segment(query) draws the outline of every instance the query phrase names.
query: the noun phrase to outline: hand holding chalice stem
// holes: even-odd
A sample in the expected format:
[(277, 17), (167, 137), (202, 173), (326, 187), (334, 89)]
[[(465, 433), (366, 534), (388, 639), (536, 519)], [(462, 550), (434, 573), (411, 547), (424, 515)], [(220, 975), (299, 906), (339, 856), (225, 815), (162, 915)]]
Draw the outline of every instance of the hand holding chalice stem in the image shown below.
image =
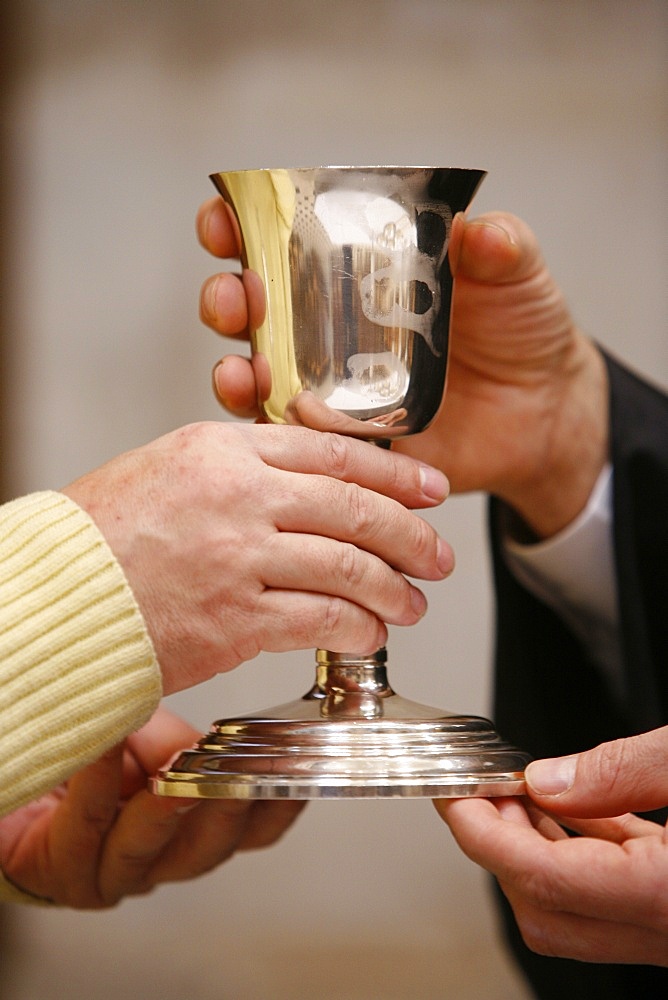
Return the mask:
[[(396, 438), (424, 431), (438, 411), (445, 386), (453, 280), (447, 256), (454, 214), (466, 209), (485, 172), (454, 168), (390, 167), (327, 167), (310, 169), (246, 170), (211, 175), (236, 224), (243, 267), (262, 281), (266, 305), (264, 315), (251, 332), (252, 361), (261, 412), (266, 420), (358, 437), (387, 447)], [(317, 650), (315, 683), (303, 698), (247, 716), (215, 722), (212, 731), (152, 780), (158, 794), (252, 798), (389, 797), (521, 794), (526, 755), (502, 742), (489, 720), (448, 712), (403, 699), (388, 685), (385, 648), (368, 655)]]

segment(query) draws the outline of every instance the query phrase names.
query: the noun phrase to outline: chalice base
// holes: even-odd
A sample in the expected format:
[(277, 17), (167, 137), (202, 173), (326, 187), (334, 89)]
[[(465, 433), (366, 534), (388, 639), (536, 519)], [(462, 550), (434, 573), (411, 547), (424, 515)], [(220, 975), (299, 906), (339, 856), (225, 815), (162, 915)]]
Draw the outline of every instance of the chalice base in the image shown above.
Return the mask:
[(525, 792), (523, 772), (531, 757), (503, 741), (489, 720), (476, 716), (456, 714), (416, 703), (397, 695), (388, 685), (384, 649), (367, 658), (317, 650), (316, 683), (303, 698), (253, 714), (214, 722), (211, 731), (150, 780), (151, 791), (160, 795), (184, 797), (258, 799), (417, 798), (515, 796)]

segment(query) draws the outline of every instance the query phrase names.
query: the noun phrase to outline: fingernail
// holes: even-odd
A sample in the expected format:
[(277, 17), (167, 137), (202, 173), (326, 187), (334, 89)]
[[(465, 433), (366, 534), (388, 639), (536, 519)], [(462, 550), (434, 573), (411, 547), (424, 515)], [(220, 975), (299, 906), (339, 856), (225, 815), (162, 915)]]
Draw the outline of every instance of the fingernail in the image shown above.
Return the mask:
[(439, 538), (437, 545), (437, 565), (439, 570), (444, 576), (448, 576), (453, 572), (454, 566), (454, 553), (450, 545), (443, 540)]
[(427, 465), (420, 465), (420, 475), (421, 487), (424, 495), (431, 499), (441, 501), (445, 499), (449, 492), (449, 483), (447, 479), (439, 470)]
[(218, 280), (215, 278), (209, 280), (203, 288), (202, 301), (203, 312), (206, 317), (211, 319), (215, 319), (217, 315), (217, 304)]
[(176, 815), (183, 815), (188, 813), (195, 809), (200, 803), (199, 798), (198, 800), (184, 804), (175, 809)]
[(415, 613), (421, 618), (426, 614), (427, 608), (427, 602), (423, 593), (416, 588), (412, 587), (411, 590), (411, 605)]
[(204, 209), (200, 209), (197, 228), (201, 235), (200, 243), (205, 247), (206, 247), (209, 241), (209, 235), (211, 226), (212, 208), (209, 204)]
[(577, 756), (568, 756), (568, 757), (540, 760), (531, 762), (527, 767), (525, 774), (526, 781), (531, 791), (537, 794), (555, 796), (567, 792), (572, 786), (574, 782), (577, 764)]
[(505, 227), (493, 222), (481, 219), (472, 221), (469, 225), (473, 226), (503, 235), (507, 243), (511, 246), (516, 246), (517, 244), (515, 239), (511, 233)]

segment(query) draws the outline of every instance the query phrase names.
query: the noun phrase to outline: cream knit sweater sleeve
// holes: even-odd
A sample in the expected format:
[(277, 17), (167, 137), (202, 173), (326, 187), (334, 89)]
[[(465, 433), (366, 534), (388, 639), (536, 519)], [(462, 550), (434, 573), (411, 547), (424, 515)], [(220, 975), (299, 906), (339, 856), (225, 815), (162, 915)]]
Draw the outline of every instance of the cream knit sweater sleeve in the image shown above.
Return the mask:
[(151, 640), (126, 578), (101, 533), (86, 513), (62, 493), (45, 492), (33, 494), (0, 506), (0, 816), (45, 793), (94, 760), (149, 719), (161, 698), (161, 677)]

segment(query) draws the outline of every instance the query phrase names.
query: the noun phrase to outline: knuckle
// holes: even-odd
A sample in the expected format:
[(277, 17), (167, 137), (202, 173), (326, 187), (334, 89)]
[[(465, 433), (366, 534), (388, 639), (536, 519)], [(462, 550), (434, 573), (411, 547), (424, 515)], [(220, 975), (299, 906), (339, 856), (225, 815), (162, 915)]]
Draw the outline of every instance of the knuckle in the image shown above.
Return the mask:
[(602, 744), (587, 756), (587, 762), (597, 787), (602, 794), (610, 793), (618, 789), (624, 777), (625, 770), (629, 763), (627, 759), (629, 746), (627, 740), (618, 740)]
[(222, 633), (225, 637), (224, 650), (218, 657), (216, 672), (220, 673), (229, 671), (244, 663), (249, 662), (256, 658), (265, 648), (269, 648), (270, 644), (265, 637), (266, 628), (258, 628), (256, 620), (244, 614), (242, 622), (236, 622), (233, 631), (229, 627)]
[(342, 544), (339, 556), (339, 571), (343, 580), (347, 583), (354, 585), (360, 582), (364, 574), (360, 550), (354, 545), (350, 543)]
[(98, 838), (106, 835), (115, 818), (118, 806), (116, 802), (96, 802), (92, 800), (83, 804), (81, 812), (81, 819), (83, 828), (88, 831), (88, 841), (92, 839), (95, 843)]
[(316, 635), (322, 624), (319, 614), (315, 615), (309, 607), (305, 609), (293, 610), (281, 623), (277, 622), (271, 638), (266, 642), (266, 649), (273, 649), (274, 636), (278, 636), (282, 650), (287, 643), (291, 644), (286, 648), (304, 648), (317, 643)]
[(521, 936), (528, 949), (542, 957), (547, 957), (593, 961), (591, 948), (583, 937), (580, 927), (571, 925), (568, 914), (555, 913), (546, 919), (544, 913), (530, 911), (516, 916)]
[(346, 510), (349, 521), (352, 538), (365, 538), (379, 526), (380, 522), (379, 513), (374, 500), (374, 495), (354, 484), (346, 484)]
[(350, 462), (349, 449), (349, 444), (344, 438), (337, 434), (325, 432), (318, 436), (322, 439), (322, 444), (325, 450), (325, 457), (326, 467), (329, 471), (329, 474), (339, 479), (345, 479), (348, 472)]
[(390, 460), (386, 469), (387, 483), (386, 487), (388, 495), (396, 498), (403, 497), (416, 491), (421, 492), (418, 467), (414, 461), (406, 456), (389, 451)]
[(215, 432), (214, 427), (210, 422), (196, 422), (182, 426), (175, 432), (174, 437), (178, 450), (185, 454), (204, 450), (211, 444)]
[(416, 515), (405, 511), (405, 519), (397, 530), (397, 537), (401, 537), (401, 549), (406, 571), (412, 575), (427, 578), (437, 578), (442, 575), (439, 570), (437, 556), (438, 550), (437, 533), (428, 523)]
[(518, 926), (523, 940), (528, 949), (536, 954), (546, 957), (553, 956), (556, 954), (552, 940), (543, 923), (539, 918), (525, 916), (518, 920)]
[(563, 891), (561, 879), (553, 874), (549, 866), (543, 865), (537, 869), (532, 868), (524, 873), (515, 886), (515, 893), (528, 905), (526, 912), (530, 913), (536, 911), (541, 914), (559, 911), (563, 906)]
[(412, 515), (411, 519), (413, 530), (415, 556), (422, 562), (428, 563), (434, 561), (437, 547), (436, 540), (436, 533), (433, 528), (420, 518)]
[(323, 627), (325, 636), (329, 637), (337, 634), (341, 627), (344, 617), (344, 603), (342, 599), (333, 596), (326, 598), (323, 617)]
[(199, 314), (200, 318), (207, 326), (212, 322), (214, 312), (215, 292), (214, 279), (209, 277), (201, 286), (199, 300)]

